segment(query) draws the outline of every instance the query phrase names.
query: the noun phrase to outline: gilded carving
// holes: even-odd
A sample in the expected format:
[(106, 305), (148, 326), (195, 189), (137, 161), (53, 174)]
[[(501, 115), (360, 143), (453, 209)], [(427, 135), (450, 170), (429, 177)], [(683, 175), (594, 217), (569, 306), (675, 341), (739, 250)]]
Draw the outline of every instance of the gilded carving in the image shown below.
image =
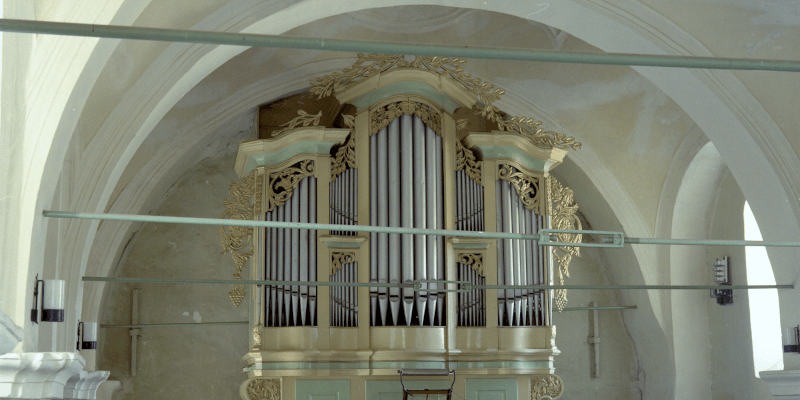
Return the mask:
[(556, 335), (557, 331), (556, 329), (556, 325), (550, 325), (549, 328), (550, 328), (549, 337), (549, 343), (551, 348), (555, 348), (556, 346)]
[(351, 263), (355, 261), (355, 252), (333, 252), (332, 254), (331, 271), (331, 275), (333, 275), (346, 264)]
[(538, 375), (531, 378), (531, 400), (548, 399), (555, 399), (560, 398), (563, 393), (564, 388), (562, 379), (556, 375)]
[(456, 122), (456, 131), (460, 133), (466, 131), (468, 127), (468, 120), (466, 119), (458, 119)]
[(359, 53), (357, 62), (341, 72), (321, 77), (311, 82), (311, 93), (323, 98), (347, 89), (375, 75), (394, 69), (417, 69), (431, 72), (457, 83), (476, 97), (478, 105), (477, 112), (482, 116), (498, 124), (500, 130), (514, 132), (527, 137), (538, 147), (547, 149), (556, 148), (578, 150), (581, 146), (581, 142), (575, 142), (575, 138), (554, 132), (546, 131), (540, 128), (541, 122), (529, 118), (519, 117), (505, 118), (494, 102), (498, 101), (505, 91), (475, 77), (463, 70), (464, 59), (447, 57), (417, 56), (410, 63), (403, 55), (367, 54)]
[(254, 379), (248, 383), (246, 389), (247, 398), (250, 400), (280, 400), (281, 396), (281, 389), (280, 380), (274, 379)]
[(419, 117), (428, 127), (441, 136), (442, 127), (441, 116), (437, 110), (429, 106), (410, 100), (405, 100), (392, 103), (371, 112), (371, 124), (370, 135), (374, 135), (379, 131), (390, 124), (392, 120), (404, 114), (414, 115)]
[(276, 137), (284, 133), (292, 130), (298, 127), (318, 126), (322, 115), (322, 111), (320, 111), (315, 115), (311, 115), (303, 110), (298, 110), (298, 116), (285, 124), (281, 125), (282, 129), (279, 129), (272, 132), (272, 137)]
[(481, 179), (481, 173), (483, 162), (478, 160), (472, 151), (464, 147), (460, 140), (456, 140), (456, 166), (455, 170), (456, 172), (464, 169), (468, 177), (472, 179), (478, 184), (482, 184)]
[[(555, 206), (551, 215), (551, 224), (553, 229), (568, 230), (578, 230), (582, 229), (580, 221), (576, 215), (579, 206), (574, 202), (573, 190), (563, 186), (554, 178), (550, 176), (548, 186), (550, 193), (550, 199)], [(569, 264), (573, 255), (580, 256), (579, 247), (571, 246), (557, 246), (552, 249), (552, 254), (558, 266), (558, 276), (560, 285), (564, 284), (565, 278), (569, 278)], [(566, 289), (556, 289), (554, 300), (559, 311), (563, 310), (567, 302), (566, 293)], [(561, 233), (557, 235), (558, 241), (569, 243), (580, 243), (582, 240), (582, 234)]]
[(348, 168), (356, 168), (355, 163), (355, 135), (351, 133), (347, 142), (343, 145), (339, 147), (332, 161), (331, 170), (331, 181), (335, 180), (336, 178)]
[(472, 266), (472, 269), (477, 271), (480, 276), (485, 276), (483, 267), (482, 262), (482, 254), (462, 253), (459, 256), (459, 263)]
[(348, 127), (352, 129), (355, 128), (355, 116), (351, 115), (346, 115), (342, 114), (344, 124)]
[(526, 209), (533, 210), (538, 214), (539, 210), (538, 206), (540, 201), (539, 178), (531, 175), (527, 175), (520, 171), (514, 172), (511, 166), (506, 164), (501, 164), (499, 171), (499, 178), (506, 181), (510, 182), (514, 187)]
[(305, 178), (314, 174), (314, 166), (312, 160), (304, 160), (293, 166), (288, 167), (280, 171), (269, 174), (269, 194), (266, 212), (272, 211), (276, 207), (282, 206), (292, 195), (294, 190), (300, 181)]
[(253, 350), (255, 351), (260, 350), (262, 342), (261, 336), (261, 332), (262, 326), (260, 325), (255, 325), (253, 328), (252, 332), (253, 340)]
[[(229, 196), (232, 200), (225, 200), (226, 211), (222, 215), (222, 219), (250, 220), (258, 209), (257, 203), (251, 205), (249, 200), (260, 186), (256, 185), (257, 177), (257, 169), (253, 169), (241, 182), (235, 182), (229, 185)], [(252, 239), (253, 231), (252, 227), (232, 226), (219, 226), (219, 234), (223, 249), (222, 254), (231, 253), (236, 266), (234, 279), (242, 279), (241, 275), (244, 265), (253, 254)], [(232, 302), (238, 307), (245, 296), (244, 285), (233, 285), (230, 295)]]

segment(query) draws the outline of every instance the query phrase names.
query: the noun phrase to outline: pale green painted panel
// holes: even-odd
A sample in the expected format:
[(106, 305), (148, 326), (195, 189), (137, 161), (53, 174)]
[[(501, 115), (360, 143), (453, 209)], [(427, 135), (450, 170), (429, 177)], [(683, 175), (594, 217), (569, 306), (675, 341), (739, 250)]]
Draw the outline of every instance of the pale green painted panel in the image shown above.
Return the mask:
[[(395, 381), (366, 381), (366, 400), (395, 400), (402, 399), (403, 395), (402, 387), (399, 380)], [(426, 380), (422, 381), (418, 380), (413, 381), (404, 379), (404, 384), (407, 389), (450, 389), (453, 380)], [(434, 400), (436, 397), (432, 397), (428, 400)], [(453, 396), (454, 399), (459, 396)]]
[(468, 400), (517, 400), (518, 396), (517, 387), (517, 379), (511, 378), (507, 379), (466, 379), (466, 394), (465, 398)]
[(295, 386), (295, 400), (350, 400), (350, 380), (297, 380)]

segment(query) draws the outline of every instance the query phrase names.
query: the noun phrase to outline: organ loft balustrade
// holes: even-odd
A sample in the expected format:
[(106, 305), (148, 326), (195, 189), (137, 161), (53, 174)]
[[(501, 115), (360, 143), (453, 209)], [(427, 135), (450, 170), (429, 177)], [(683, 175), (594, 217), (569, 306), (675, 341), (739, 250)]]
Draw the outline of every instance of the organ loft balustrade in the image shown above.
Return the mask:
[[(235, 168), (242, 181), (231, 183), (225, 218), (470, 231), (491, 231), (535, 234), (543, 228), (580, 229), (571, 190), (561, 185), (550, 173), (564, 158), (568, 150), (581, 148), (573, 138), (542, 129), (539, 122), (523, 117), (509, 117), (495, 105), (504, 92), (464, 72), (460, 59), (361, 54), (351, 69), (314, 80), (310, 91), (261, 105), (258, 111), (259, 139), (240, 143)], [(234, 279), (310, 282), (371, 283), (377, 286), (335, 286), (267, 285), (251, 289), (235, 284), (229, 295), (236, 305), (249, 307), (253, 336), (245, 370), (249, 378), (242, 389), (280, 385), (280, 378), (310, 376), (396, 376), (398, 368), (456, 369), (460, 376), (530, 377), (544, 393), (557, 394), (561, 383), (554, 373), (553, 359), (559, 352), (550, 313), (566, 306), (566, 291), (525, 289), (456, 291), (455, 280), (480, 285), (528, 285), (564, 283), (571, 257), (578, 256), (578, 247), (550, 247), (515, 239), (483, 239), (386, 233), (237, 227), (219, 229), (224, 248), (234, 256)], [(580, 235), (562, 234), (561, 242), (579, 242)]]

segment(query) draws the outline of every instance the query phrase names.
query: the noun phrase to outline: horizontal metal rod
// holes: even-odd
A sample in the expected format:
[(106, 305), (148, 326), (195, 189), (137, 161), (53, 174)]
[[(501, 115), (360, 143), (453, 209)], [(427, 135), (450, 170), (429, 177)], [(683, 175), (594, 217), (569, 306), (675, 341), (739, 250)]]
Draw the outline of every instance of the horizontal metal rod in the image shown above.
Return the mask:
[[(642, 238), (624, 237), (624, 244), (642, 244), (665, 245), (692, 245), (715, 246), (746, 246), (769, 247), (800, 247), (800, 242), (776, 242), (760, 241), (738, 240), (725, 240), (703, 239), (672, 239), (650, 238)], [(604, 243), (612, 243), (612, 238), (603, 238)]]
[(592, 289), (613, 290), (619, 289), (622, 290), (698, 290), (721, 289), (794, 289), (794, 284), (782, 284), (780, 285), (678, 285), (476, 285), (468, 286), (474, 289), (544, 289), (594, 290)]
[(178, 323), (156, 324), (146, 324), (124, 325), (100, 325), (101, 328), (141, 328), (164, 327), (174, 327), (197, 326), (209, 326), (232, 325), (247, 325), (250, 323), (247, 321), (237, 321), (233, 322), (210, 322), (188, 323)]
[(142, 40), (274, 48), (285, 48), (347, 52), (420, 55), (464, 58), (608, 65), (642, 66), (738, 70), (785, 71), (800, 72), (800, 62), (789, 60), (773, 60), (709, 57), (600, 53), (575, 53), (571, 52), (455, 46), (371, 42), (320, 38), (308, 38), (227, 32), (167, 29), (140, 27), (54, 22), (8, 19), (0, 19), (0, 31), (7, 32), (28, 33), (86, 37)]
[(236, 284), (247, 285), (263, 285), (286, 286), (320, 286), (333, 287), (337, 286), (352, 287), (371, 287), (414, 288), (414, 283), (370, 283), (348, 282), (289, 281), (233, 280), (215, 280), (193, 279), (169, 279), (147, 278), (100, 277), (95, 277), (85, 276), (81, 279), (86, 282), (109, 282), (132, 283), (154, 283), (177, 284), (219, 284), (232, 285)]
[(206, 225), (227, 226), (264, 227), (299, 229), (388, 233), (414, 234), (421, 235), (467, 237), (480, 238), (519, 239), (528, 240), (540, 240), (540, 235), (474, 231), (444, 230), (410, 228), (328, 224), (289, 222), (242, 220), (184, 217), (141, 215), (108, 214), (53, 211), (43, 211), (43, 216), (55, 218), (90, 219), (124, 221)]
[[(631, 306), (610, 306), (588, 307), (579, 307), (565, 308), (560, 311), (577, 311), (590, 310), (588, 311), (597, 310), (612, 310), (635, 309), (639, 308), (635, 305)], [(555, 308), (554, 311), (558, 311)]]
[[(183, 279), (130, 278), (112, 277), (90, 277), (86, 276), (81, 279), (88, 282), (93, 281), (133, 283), (160, 283), (183, 284), (234, 284), (257, 285), (304, 286), (335, 286), (358, 287), (395, 287), (421, 289), (421, 283), (417, 281), (410, 283), (380, 283), (340, 282), (275, 281), (245, 280), (219, 280)], [(655, 289), (671, 290), (726, 289), (793, 289), (794, 285), (712, 285), (471, 285), (456, 281), (439, 281), (451, 284), (459, 284), (464, 287), (459, 290), (486, 289), (494, 290), (499, 289), (575, 289), (579, 290), (604, 289), (642, 289), (646, 290)], [(438, 290), (424, 289), (429, 292)]]
[[(322, 224), (310, 223), (241, 220), (185, 217), (89, 213), (85, 213), (44, 210), (42, 216), (53, 218), (88, 219), (142, 222), (186, 224), (225, 226), (269, 227), (299, 229), (389, 233), (460, 237), (533, 240), (540, 241), (543, 235), (477, 231), (443, 230), (355, 225)], [(776, 242), (729, 240), (674, 239), (623, 238), (626, 244), (691, 245), (787, 247), (800, 247), (800, 242)], [(614, 237), (603, 237), (603, 243), (614, 243)], [(580, 247), (591, 245), (591, 243), (572, 243), (571, 246)], [(546, 230), (551, 234), (561, 233), (559, 230)], [(586, 234), (600, 231), (585, 231)]]

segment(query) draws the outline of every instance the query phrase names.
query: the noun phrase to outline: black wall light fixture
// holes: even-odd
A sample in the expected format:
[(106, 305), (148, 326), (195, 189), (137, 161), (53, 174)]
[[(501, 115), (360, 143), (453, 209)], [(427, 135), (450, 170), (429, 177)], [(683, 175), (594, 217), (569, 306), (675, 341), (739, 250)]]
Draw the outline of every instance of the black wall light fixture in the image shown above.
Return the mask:
[[(717, 283), (723, 287), (731, 285), (731, 280), (730, 261), (728, 256), (720, 257), (712, 264), (713, 272), (713, 279), (715, 283)], [(727, 289), (721, 288), (719, 289), (710, 289), (710, 298), (716, 298), (718, 304), (720, 305), (733, 304), (732, 289)]]
[[(41, 321), (46, 322), (64, 322), (64, 310), (65, 280), (39, 280), (37, 274), (34, 282), (33, 303), (31, 311), (31, 321), (38, 324), (39, 320), (39, 310), (41, 309)], [(42, 290), (41, 308), (38, 299), (40, 282)]]
[(82, 322), (78, 321), (78, 333), (77, 350), (93, 350), (97, 348), (97, 332), (98, 324), (95, 322)]

